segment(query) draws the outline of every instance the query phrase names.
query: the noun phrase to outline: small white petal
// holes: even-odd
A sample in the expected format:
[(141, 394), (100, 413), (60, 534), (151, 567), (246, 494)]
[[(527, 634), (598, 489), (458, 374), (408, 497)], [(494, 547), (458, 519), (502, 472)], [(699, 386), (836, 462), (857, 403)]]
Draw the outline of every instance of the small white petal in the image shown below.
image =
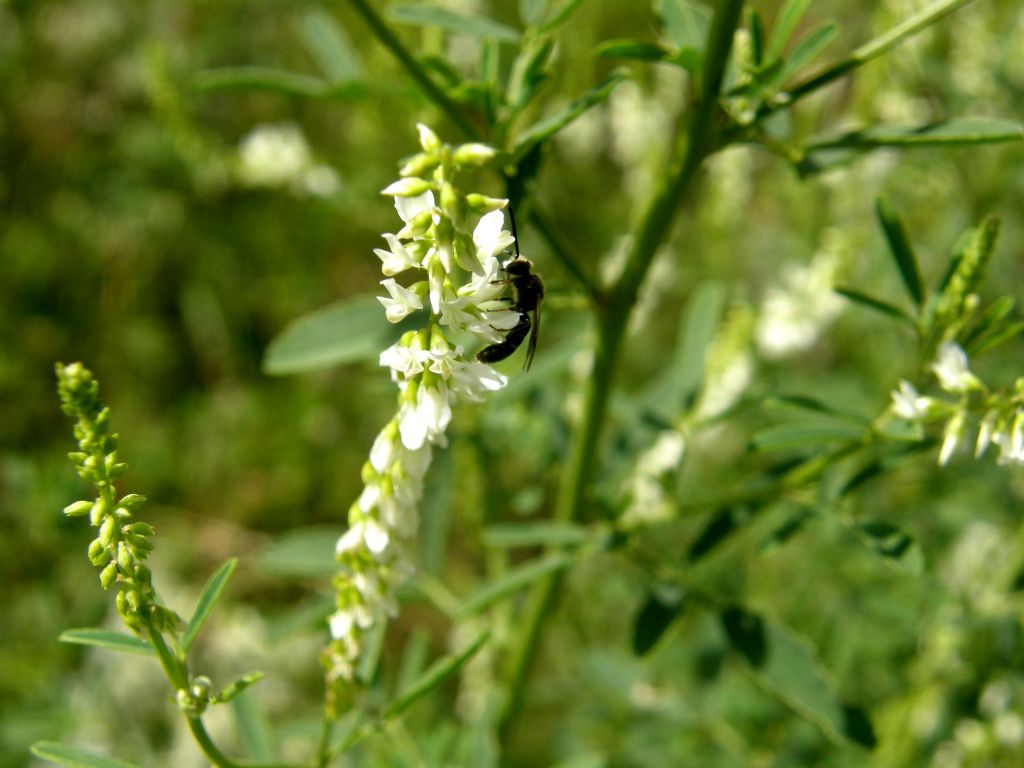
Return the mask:
[(420, 195), (412, 197), (395, 197), (395, 207), (403, 222), (407, 224), (420, 213), (432, 210), (434, 206), (434, 198), (432, 192), (429, 190)]

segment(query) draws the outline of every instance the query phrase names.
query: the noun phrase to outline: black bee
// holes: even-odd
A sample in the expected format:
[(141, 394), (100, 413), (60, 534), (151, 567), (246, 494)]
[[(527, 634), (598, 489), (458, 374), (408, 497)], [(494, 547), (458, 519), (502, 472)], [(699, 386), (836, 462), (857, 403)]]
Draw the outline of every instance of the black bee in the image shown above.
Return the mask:
[(498, 362), (511, 356), (529, 335), (524, 371), (529, 369), (535, 353), (539, 331), (540, 309), (544, 294), (544, 286), (541, 277), (533, 271), (533, 262), (521, 257), (519, 248), (514, 216), (509, 208), (510, 219), (515, 245), (515, 257), (507, 262), (503, 267), (507, 278), (501, 282), (511, 285), (513, 292), (513, 300), (510, 309), (519, 313), (519, 319), (516, 325), (506, 331), (503, 340), (483, 348), (476, 355), (477, 360), (487, 363)]

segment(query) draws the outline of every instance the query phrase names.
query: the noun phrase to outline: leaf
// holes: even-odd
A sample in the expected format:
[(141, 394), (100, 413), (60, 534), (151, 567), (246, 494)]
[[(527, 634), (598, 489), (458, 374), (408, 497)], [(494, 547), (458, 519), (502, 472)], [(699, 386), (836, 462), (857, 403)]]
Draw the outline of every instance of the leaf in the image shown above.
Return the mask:
[(268, 724), (265, 717), (260, 711), (252, 694), (248, 691), (243, 690), (231, 700), (231, 706), (238, 732), (239, 739), (243, 748), (252, 759), (266, 762), (274, 759), (273, 738)]
[(98, 647), (116, 651), (146, 656), (156, 656), (155, 651), (149, 643), (137, 637), (113, 631), (89, 628), (66, 629), (58, 638), (60, 642)]
[(53, 763), (71, 768), (137, 768), (133, 764), (101, 755), (93, 752), (51, 741), (39, 741), (30, 746), (30, 751), (34, 756)]
[(622, 70), (616, 70), (601, 83), (589, 90), (562, 110), (530, 127), (519, 136), (512, 153), (513, 158), (517, 161), (524, 157), (533, 147), (545, 141), (568, 125), (588, 110), (606, 100), (616, 86), (628, 77), (628, 73)]
[(588, 540), (590, 531), (582, 525), (549, 521), (538, 521), (513, 524), (495, 524), (485, 528), (482, 536), (484, 544), (491, 547), (506, 548), (545, 546), (555, 547), (579, 545)]
[(314, 9), (302, 15), (297, 25), (304, 42), (316, 60), (322, 72), (334, 83), (350, 81), (359, 79), (362, 73), (360, 64), (356, 53), (344, 31), (334, 18), (322, 9)]
[(565, 569), (574, 561), (569, 554), (557, 553), (539, 558), (511, 570), (501, 578), (485, 586), (464, 602), (457, 614), (460, 619), (479, 612), (527, 587), (534, 582)]
[(769, 61), (780, 58), (793, 32), (805, 13), (811, 0), (788, 0), (778, 13), (766, 48), (765, 59)]
[(518, 114), (531, 100), (540, 86), (547, 78), (546, 66), (554, 50), (554, 40), (548, 36), (535, 37), (520, 52), (513, 65), (507, 89), (507, 100), (513, 114)]
[(702, 4), (688, 0), (656, 0), (654, 6), (655, 12), (661, 20), (664, 34), (677, 50), (676, 61), (687, 70), (696, 71), (700, 67), (711, 19), (711, 12)]
[(858, 291), (851, 288), (838, 286), (834, 288), (835, 292), (856, 303), (906, 323), (916, 330), (917, 322), (905, 311), (889, 303)]
[(688, 549), (686, 557), (687, 561), (692, 564), (703, 558), (725, 540), (738, 526), (742, 520), (741, 514), (732, 508), (727, 507), (719, 511), (706, 525)]
[(783, 84), (789, 80), (823, 52), (835, 39), (839, 31), (838, 26), (833, 22), (825, 22), (817, 27), (800, 39), (784, 62), (782, 67), (773, 79), (774, 84)]
[(384, 713), (386, 717), (394, 717), (452, 677), (479, 651), (491, 636), (487, 630), (479, 634), (461, 651), (446, 656), (434, 663), (416, 681), (385, 708)]
[(960, 146), (1020, 141), (1024, 139), (1024, 127), (1012, 121), (989, 118), (959, 118), (946, 121), (915, 126), (874, 126), (865, 129), (845, 132), (841, 134), (810, 139), (804, 147), (810, 153), (817, 150), (842, 148), (863, 150), (886, 146), (903, 147)]
[(964, 349), (971, 357), (975, 357), (1003, 343), (1024, 332), (1024, 322), (1018, 322), (1003, 326), (1000, 330), (985, 334), (981, 336), (971, 344)]
[(564, 23), (576, 10), (585, 0), (563, 0), (563, 2), (552, 10), (549, 17), (544, 21), (538, 29), (538, 32), (546, 34), (551, 32)]
[(233, 558), (226, 562), (210, 577), (203, 589), (197, 602), (196, 607), (181, 640), (182, 651), (187, 654), (199, 631), (215, 605), (237, 565), (237, 559)]
[(874, 552), (899, 568), (914, 574), (923, 573), (925, 564), (923, 555), (919, 546), (914, 538), (895, 525), (881, 521), (861, 521), (856, 524), (855, 529), (862, 541)]
[(257, 66), (236, 66), (208, 70), (197, 74), (193, 81), (193, 86), (202, 91), (251, 89), (272, 91), (290, 95), (316, 98), (361, 96), (364, 91), (362, 86), (350, 84), (334, 84), (323, 78), (299, 73)]
[(389, 346), (418, 321), (414, 314), (397, 324), (391, 324), (387, 321), (380, 303), (373, 296), (355, 296), (314, 311), (295, 320), (271, 341), (266, 351), (263, 363), (264, 372), (271, 375), (285, 375), (321, 369), (343, 363), (376, 360), (381, 350)]
[(362, 640), (362, 647), (357, 669), (356, 675), (365, 685), (371, 685), (375, 678), (382, 653), (387, 624), (387, 620), (375, 622), (366, 632)]
[(685, 312), (681, 316), (676, 338), (676, 343), (671, 362), (664, 371), (641, 395), (647, 411), (664, 420), (670, 422), (692, 403), (700, 389), (704, 374), (706, 351), (717, 329), (725, 299), (725, 290), (722, 284), (709, 281), (697, 286), (688, 300)]
[(594, 50), (595, 55), (606, 58), (638, 60), (643, 61), (663, 61), (671, 55), (671, 51), (661, 44), (638, 40), (624, 39), (615, 39), (602, 42)]
[(891, 252), (909, 295), (919, 308), (924, 304), (925, 294), (919, 265), (901, 219), (880, 196), (876, 201), (876, 214), (882, 227)]
[(683, 611), (687, 603), (685, 594), (665, 595), (656, 590), (651, 592), (634, 621), (632, 645), (633, 653), (638, 656), (644, 655), (650, 651)]
[(335, 551), (336, 542), (346, 529), (330, 526), (297, 529), (273, 541), (261, 554), (257, 561), (257, 566), (269, 573), (280, 576), (297, 577), (323, 577), (331, 574), (336, 570)]
[(764, 429), (752, 436), (752, 444), (757, 450), (765, 452), (787, 448), (828, 442), (858, 440), (864, 436), (865, 427), (841, 422), (820, 422), (806, 423), (802, 422), (778, 425)]
[(519, 5), (519, 12), (520, 18), (526, 26), (531, 26), (537, 23), (544, 13), (546, 9), (548, 0), (520, 0)]
[(812, 397), (795, 395), (778, 395), (765, 400), (765, 408), (789, 409), (810, 414), (824, 418), (836, 419), (865, 427), (870, 426), (871, 420), (860, 414), (850, 411), (841, 411)]
[(834, 690), (834, 684), (807, 641), (788, 630), (734, 605), (722, 612), (722, 622), (731, 645), (751, 664), (755, 678), (764, 689), (806, 719), (814, 723), (832, 740), (839, 743), (850, 741), (869, 746), (874, 740), (873, 729), (864, 712), (844, 704)]
[(488, 38), (511, 43), (519, 42), (520, 34), (517, 30), (487, 18), (467, 15), (430, 5), (399, 5), (388, 8), (388, 16), (394, 21), (411, 25), (437, 27), (453, 33), (479, 38)]

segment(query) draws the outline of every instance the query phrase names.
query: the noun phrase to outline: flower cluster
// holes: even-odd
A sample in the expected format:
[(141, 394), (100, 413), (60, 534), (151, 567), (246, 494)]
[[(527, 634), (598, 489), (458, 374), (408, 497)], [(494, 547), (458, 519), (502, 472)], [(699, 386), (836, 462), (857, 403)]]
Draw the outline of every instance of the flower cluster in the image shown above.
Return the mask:
[(329, 197), (338, 191), (340, 184), (337, 174), (329, 165), (315, 162), (307, 141), (297, 126), (293, 124), (265, 124), (256, 127), (241, 140), (239, 147), (238, 178), (243, 185), (253, 187), (289, 187), (297, 196), (310, 195), (321, 197)]
[[(397, 233), (382, 235), (388, 247), (374, 251), (381, 260), (387, 297), (380, 297), (387, 319), (393, 323), (426, 308), (424, 327), (406, 334), (380, 355), (380, 364), (387, 367), (399, 390), (397, 412), (376, 438), (363, 469), (364, 490), (349, 511), (349, 528), (337, 543), (336, 610), (329, 619), (332, 641), (324, 655), (330, 683), (348, 683), (354, 681), (368, 632), (396, 612), (395, 589), (413, 570), (408, 544), (418, 528), (418, 508), (434, 445), (444, 447), (455, 401), (480, 401), (485, 393), (502, 388), (508, 380), (489, 366), (466, 357), (462, 346), (450, 341), (466, 331), (486, 343), (497, 343), (520, 318), (500, 296), (504, 290), (500, 255), (515, 242), (503, 228), (505, 200), (461, 192), (452, 182), (459, 171), (484, 165), (495, 155), (491, 148), (476, 143), (453, 147), (443, 144), (429, 128), (420, 125), (419, 135), (422, 152), (409, 159), (400, 172), (402, 178), (382, 191), (393, 198), (403, 226)], [(394, 276), (410, 273), (415, 279), (400, 284)]]
[(980, 458), (993, 444), (999, 449), (999, 464), (1024, 464), (1024, 378), (1019, 379), (1010, 391), (990, 393), (982, 381), (970, 371), (968, 358), (963, 349), (953, 342), (945, 342), (939, 348), (936, 360), (931, 367), (941, 390), (956, 400), (922, 396), (910, 382), (901, 379), (898, 389), (892, 393), (891, 413), (898, 418), (919, 425), (934, 421), (945, 421), (943, 440), (938, 459), (940, 465), (946, 465), (965, 435), (971, 414), (980, 414), (980, 420), (975, 445), (975, 456)]
[(73, 430), (80, 450), (68, 454), (80, 476), (96, 487), (97, 497), (91, 500), (80, 500), (65, 507), (64, 513), (70, 517), (89, 516), (92, 525), (99, 529), (97, 538), (89, 544), (88, 555), (94, 565), (101, 568), (100, 581), (105, 590), (116, 583), (119, 589), (116, 602), (118, 612), (129, 627), (140, 635), (148, 629), (164, 631), (178, 627), (182, 621), (175, 613), (157, 603), (149, 569), (144, 563), (153, 547), (149, 539), (155, 530), (146, 522), (131, 522), (132, 515), (146, 500), (140, 494), (129, 494), (117, 499), (113, 481), (126, 472), (126, 465), (117, 459), (117, 435), (110, 432), (110, 410), (100, 401), (98, 383), (80, 362), (68, 365), (56, 364), (58, 386), (64, 412), (77, 420)]

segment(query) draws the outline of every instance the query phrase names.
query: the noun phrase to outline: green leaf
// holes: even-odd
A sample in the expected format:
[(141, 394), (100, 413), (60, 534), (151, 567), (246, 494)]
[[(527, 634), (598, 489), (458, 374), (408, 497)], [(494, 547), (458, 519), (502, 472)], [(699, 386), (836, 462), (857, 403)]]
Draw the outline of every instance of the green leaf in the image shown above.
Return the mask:
[(457, 614), (460, 619), (478, 613), (496, 603), (507, 598), (535, 582), (557, 572), (568, 568), (574, 560), (569, 554), (557, 553), (536, 559), (511, 570), (501, 578), (486, 585), (463, 603)]
[(805, 146), (805, 151), (812, 152), (818, 150), (839, 148), (865, 150), (888, 146), (899, 147), (962, 146), (996, 143), (1024, 141), (1024, 127), (1012, 121), (988, 118), (960, 118), (941, 122), (915, 126), (874, 126), (866, 129), (846, 132), (841, 134), (810, 139)]
[(671, 51), (661, 44), (638, 40), (624, 39), (615, 39), (602, 42), (594, 50), (595, 55), (606, 58), (648, 61), (661, 61), (671, 56)]
[(591, 89), (560, 111), (534, 125), (519, 135), (512, 154), (515, 161), (520, 160), (535, 146), (545, 141), (574, 121), (585, 112), (607, 99), (616, 86), (628, 77), (628, 73), (622, 70), (616, 70), (604, 81)]
[(817, 444), (824, 442), (849, 441), (861, 439), (864, 435), (866, 429), (855, 424), (841, 423), (816, 422), (812, 423), (790, 423), (767, 428), (755, 434), (751, 441), (757, 450), (765, 452), (793, 447)]
[(817, 27), (802, 38), (794, 47), (790, 55), (785, 59), (782, 67), (773, 79), (773, 83), (780, 84), (785, 83), (817, 57), (831, 44), (838, 34), (838, 26), (833, 22), (825, 22)]
[(821, 665), (813, 649), (807, 641), (784, 628), (738, 607), (730, 607), (722, 613), (723, 626), (731, 644), (751, 665), (755, 678), (764, 689), (807, 720), (814, 723), (832, 740), (837, 743), (852, 742), (867, 746), (874, 744), (874, 735), (870, 722), (862, 711), (845, 705), (836, 693), (833, 681)]
[(60, 642), (98, 647), (116, 651), (148, 656), (156, 656), (155, 651), (149, 643), (137, 637), (113, 631), (88, 628), (66, 629), (58, 638)]
[(632, 647), (635, 655), (640, 656), (650, 651), (683, 611), (687, 604), (685, 594), (667, 596), (657, 591), (652, 591), (643, 605), (634, 621)]
[(358, 57), (344, 31), (334, 18), (322, 9), (314, 9), (302, 15), (297, 26), (303, 40), (324, 74), (334, 83), (350, 81), (359, 79), (362, 73)]
[(71, 768), (137, 768), (133, 764), (107, 757), (93, 752), (51, 741), (39, 741), (30, 746), (30, 751), (34, 756), (53, 763)]
[(251, 692), (243, 690), (231, 700), (231, 708), (238, 731), (238, 736), (244, 750), (252, 759), (266, 762), (274, 759), (273, 738), (269, 725), (259, 708)]
[(519, 12), (520, 18), (526, 26), (531, 26), (535, 25), (543, 15), (546, 9), (548, 0), (520, 0), (519, 5)]
[(766, 409), (774, 409), (793, 410), (805, 414), (827, 419), (834, 419), (865, 427), (870, 426), (871, 420), (860, 414), (851, 411), (839, 410), (834, 407), (812, 397), (796, 395), (776, 395), (765, 400), (764, 405)]
[(811, 0), (787, 0), (778, 13), (766, 48), (765, 59), (769, 61), (780, 58), (793, 32), (805, 13)]
[(975, 357), (1007, 341), (1024, 332), (1024, 322), (1016, 322), (1004, 326), (998, 330), (983, 334), (965, 347), (965, 351), (971, 357)]
[(488, 640), (490, 635), (489, 631), (484, 631), (479, 634), (462, 650), (444, 657), (433, 664), (416, 681), (385, 708), (384, 713), (386, 717), (394, 717), (452, 677), (479, 651)]
[(578, 545), (584, 543), (590, 536), (589, 530), (582, 525), (552, 521), (538, 521), (512, 524), (497, 524), (486, 527), (482, 536), (484, 544), (491, 547), (508, 548), (543, 546), (557, 547)]
[(200, 91), (253, 89), (273, 91), (284, 94), (315, 98), (323, 98), (335, 96), (357, 96), (362, 94), (363, 90), (360, 86), (334, 84), (323, 78), (287, 71), (257, 66), (237, 66), (209, 70), (196, 74), (192, 85)]
[(214, 703), (226, 703), (234, 701), (249, 688), (264, 678), (264, 673), (260, 671), (255, 671), (249, 673), (234, 681), (224, 688), (210, 699)]
[(357, 296), (340, 301), (310, 313), (294, 321), (269, 343), (263, 362), (263, 372), (272, 375), (285, 375), (321, 369), (345, 363), (377, 360), (381, 350), (394, 343), (406, 331), (419, 322), (414, 313), (398, 324), (389, 324), (381, 306), (374, 296)]
[(450, 32), (477, 38), (488, 38), (511, 43), (519, 42), (520, 34), (517, 30), (487, 18), (471, 16), (430, 5), (399, 5), (388, 8), (388, 16), (394, 21), (419, 26), (428, 26), (440, 28)]
[(547, 78), (546, 68), (554, 48), (554, 40), (548, 36), (539, 36), (531, 39), (530, 43), (521, 50), (513, 65), (507, 89), (507, 99), (513, 114), (518, 114), (532, 99), (540, 86)]
[(268, 545), (256, 562), (258, 567), (265, 571), (279, 576), (298, 577), (322, 577), (334, 573), (337, 568), (335, 557), (335, 547), (338, 539), (344, 532), (344, 528), (329, 526), (297, 529), (284, 535)]
[(908, 293), (918, 308), (924, 304), (925, 296), (920, 269), (905, 228), (899, 217), (880, 196), (876, 201), (876, 214), (882, 227), (892, 255)]
[(356, 673), (359, 680), (367, 685), (371, 685), (375, 678), (383, 650), (387, 621), (377, 621), (367, 630), (362, 642), (363, 646)]
[(834, 288), (835, 292), (856, 303), (906, 323), (916, 330), (917, 323), (912, 316), (905, 311), (891, 304), (848, 287), (838, 286)]
[(233, 558), (223, 564), (208, 580), (201, 593), (194, 612), (184, 633), (181, 640), (182, 650), (187, 654), (199, 631), (215, 605), (237, 565), (237, 559)]
[(562, 3), (554, 8), (538, 29), (539, 33), (549, 33), (553, 31), (563, 24), (576, 10), (585, 0), (563, 0)]
[(661, 20), (664, 34), (677, 50), (676, 62), (690, 71), (696, 71), (700, 67), (711, 19), (711, 12), (702, 4), (688, 0), (656, 0), (654, 6), (655, 12)]
[(924, 558), (919, 546), (914, 538), (895, 525), (881, 521), (860, 521), (855, 526), (855, 531), (868, 548), (894, 565), (913, 574), (921, 574), (924, 570)]
[(725, 289), (723, 284), (709, 281), (700, 284), (694, 290), (681, 317), (676, 336), (676, 343), (671, 362), (658, 377), (641, 395), (646, 410), (661, 419), (670, 422), (692, 403), (700, 389), (704, 374), (706, 353), (717, 329), (725, 302)]
[(743, 515), (729, 506), (720, 510), (710, 519), (690, 546), (686, 555), (686, 560), (691, 564), (696, 563), (711, 552), (730, 536), (743, 521)]

